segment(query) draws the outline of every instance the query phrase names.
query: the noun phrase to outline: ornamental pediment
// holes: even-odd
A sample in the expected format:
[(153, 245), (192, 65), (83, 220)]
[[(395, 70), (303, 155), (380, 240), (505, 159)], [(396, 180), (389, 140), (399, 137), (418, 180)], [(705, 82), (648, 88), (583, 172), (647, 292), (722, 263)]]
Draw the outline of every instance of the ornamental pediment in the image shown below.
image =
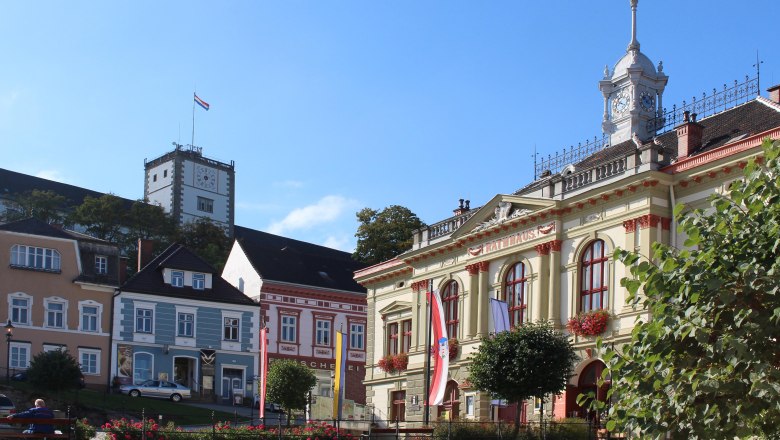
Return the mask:
[(455, 238), (477, 232), (490, 229), (494, 227), (511, 221), (518, 218), (531, 215), (535, 212), (544, 210), (555, 206), (557, 202), (546, 199), (538, 199), (525, 197), (506, 195), (497, 195), (482, 207), (468, 221), (463, 224), (453, 236)]
[(378, 311), (381, 316), (387, 316), (398, 315), (402, 314), (406, 312), (411, 312), (412, 306), (412, 302), (402, 301), (393, 301), (388, 305), (384, 307)]

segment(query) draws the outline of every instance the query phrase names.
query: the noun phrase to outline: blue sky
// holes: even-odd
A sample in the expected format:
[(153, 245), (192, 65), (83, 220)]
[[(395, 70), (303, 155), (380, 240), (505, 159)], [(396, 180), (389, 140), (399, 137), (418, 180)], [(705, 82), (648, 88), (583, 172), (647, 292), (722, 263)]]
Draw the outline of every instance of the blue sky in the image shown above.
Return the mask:
[[(449, 217), (461, 197), (478, 207), (497, 193), (510, 193), (533, 180), (533, 149), (545, 155), (599, 135), (603, 102), (598, 87), (605, 64), (613, 65), (625, 52), (631, 29), (629, 0), (578, 2), (470, 1), (149, 1), (4, 1), (0, 21), (0, 155), (0, 167), (135, 199), (143, 196), (143, 163), (173, 149), (171, 142), (191, 142), (193, 89), (212, 106), (210, 111), (196, 110), (195, 141), (207, 157), (236, 163), (236, 224), (350, 251), (355, 248), (356, 212), (364, 207), (379, 209), (395, 204), (406, 206), (429, 224)], [(670, 105), (753, 74), (757, 50), (761, 60), (761, 89), (780, 82), (780, 46), (770, 24), (780, 16), (780, 1), (765, 0), (743, 2), (644, 0), (639, 2), (638, 37), (642, 51), (656, 63), (661, 59), (669, 79), (663, 102)]]

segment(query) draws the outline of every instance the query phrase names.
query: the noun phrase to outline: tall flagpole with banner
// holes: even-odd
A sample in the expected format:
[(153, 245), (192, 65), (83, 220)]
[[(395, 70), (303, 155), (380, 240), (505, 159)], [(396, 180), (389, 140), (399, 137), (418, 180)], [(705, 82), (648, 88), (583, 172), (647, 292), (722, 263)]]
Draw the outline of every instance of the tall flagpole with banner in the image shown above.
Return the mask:
[(346, 350), (344, 340), (344, 335), (341, 329), (336, 332), (336, 354), (335, 358), (336, 362), (335, 367), (334, 388), (333, 409), (333, 418), (337, 420), (342, 420), (342, 411), (345, 395), (345, 378)]
[(430, 389), (427, 398), (429, 407), (443, 404), (449, 365), (449, 347), (447, 331), (442, 304), (439, 291), (435, 290), (430, 293), (429, 303), (431, 304), (430, 314), (432, 318), (431, 325), (434, 346), (435, 348), (432, 356), (435, 360), (433, 376), (431, 380)]
[(196, 92), (193, 93), (194, 97), (192, 113), (192, 133), (191, 146), (195, 147), (194, 139), (195, 131), (195, 110), (196, 104), (208, 111), (210, 107), (210, 105), (197, 96)]
[(430, 342), (432, 314), (432, 310), (430, 298), (430, 292), (432, 292), (433, 284), (433, 280), (429, 279), (428, 288), (426, 294), (427, 318), (425, 342), (425, 346), (428, 351), (425, 357), (425, 372), (424, 391), (423, 414), (423, 423), (426, 427), (429, 423), (429, 416), (428, 397), (430, 386), (430, 362), (431, 356), (429, 351), (431, 346)]

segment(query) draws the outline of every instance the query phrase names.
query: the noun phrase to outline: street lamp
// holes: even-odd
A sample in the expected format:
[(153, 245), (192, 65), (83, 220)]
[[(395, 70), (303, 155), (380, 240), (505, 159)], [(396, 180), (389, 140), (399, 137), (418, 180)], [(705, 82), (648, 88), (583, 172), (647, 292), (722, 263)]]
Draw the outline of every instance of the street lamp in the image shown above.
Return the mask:
[(6, 331), (7, 349), (7, 367), (6, 380), (7, 384), (10, 383), (10, 367), (11, 363), (10, 356), (10, 344), (12, 339), (14, 326), (11, 323), (10, 319), (8, 319), (7, 324), (4, 326)]

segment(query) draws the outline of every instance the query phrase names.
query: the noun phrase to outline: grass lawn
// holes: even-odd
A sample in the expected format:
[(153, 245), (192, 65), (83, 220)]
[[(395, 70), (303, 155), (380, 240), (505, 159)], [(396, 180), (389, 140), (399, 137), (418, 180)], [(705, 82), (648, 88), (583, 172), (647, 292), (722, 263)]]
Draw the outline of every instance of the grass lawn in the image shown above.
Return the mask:
[[(168, 400), (148, 398), (133, 398), (126, 395), (103, 392), (86, 389), (49, 393), (37, 391), (29, 384), (24, 382), (12, 382), (10, 386), (5, 386), (0, 392), (9, 395), (19, 411), (32, 406), (32, 402), (39, 396), (47, 401), (47, 406), (56, 410), (66, 411), (70, 407), (71, 415), (79, 418), (87, 417), (92, 425), (99, 426), (111, 419), (122, 418), (140, 419), (142, 414), (147, 419), (152, 419), (166, 423), (172, 420), (177, 426), (184, 425), (210, 425), (213, 421), (236, 421), (233, 413), (225, 412), (213, 412), (212, 410), (193, 406), (182, 403), (174, 403)], [(239, 418), (239, 422), (247, 420)]]

